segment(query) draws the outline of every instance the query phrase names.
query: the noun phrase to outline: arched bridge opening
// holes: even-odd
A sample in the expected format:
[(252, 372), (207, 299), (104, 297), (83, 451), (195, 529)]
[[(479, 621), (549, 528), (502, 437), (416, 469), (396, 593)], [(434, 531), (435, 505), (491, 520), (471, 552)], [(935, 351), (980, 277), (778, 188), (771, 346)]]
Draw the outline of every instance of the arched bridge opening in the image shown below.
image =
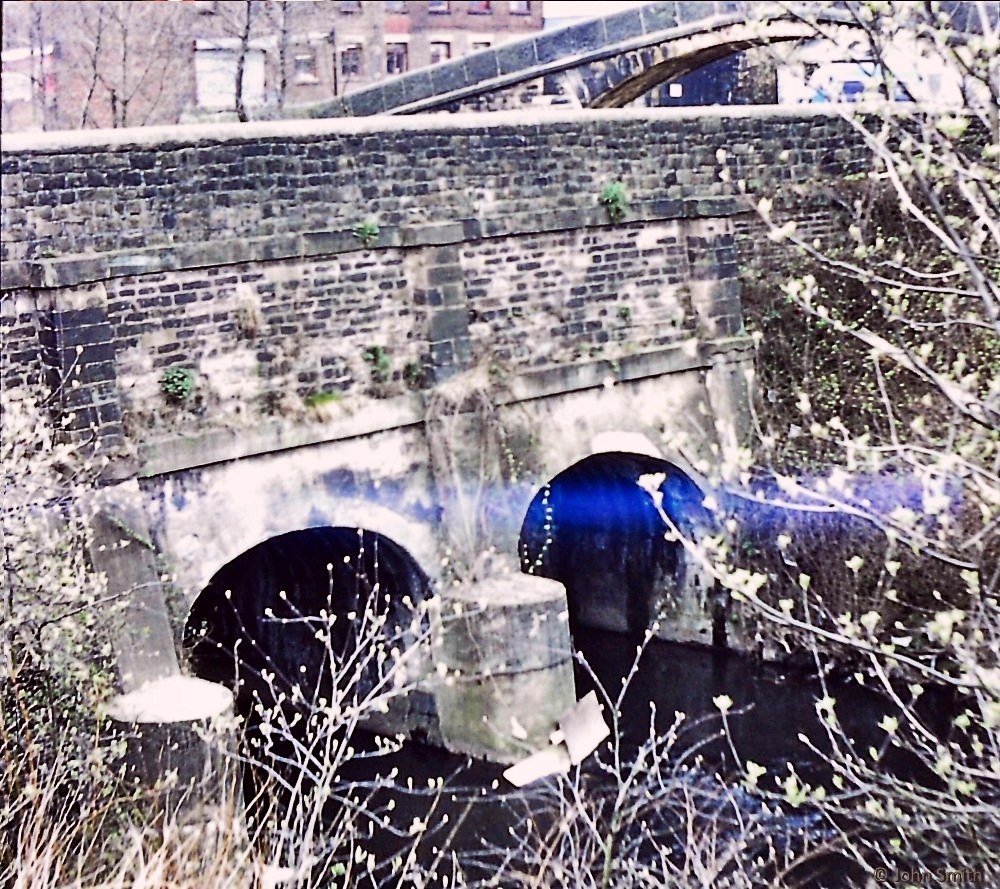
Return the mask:
[(773, 22), (766, 27), (739, 22), (698, 34), (670, 39), (639, 49), (622, 53), (581, 71), (579, 76), (570, 79), (576, 86), (577, 97), (583, 107), (602, 108), (618, 108), (623, 107), (663, 85), (724, 59), (758, 47), (815, 38), (815, 26), (807, 23)]
[(710, 586), (697, 560), (687, 555), (682, 538), (697, 541), (713, 527), (713, 516), (703, 504), (705, 494), (688, 474), (664, 458), (639, 453), (613, 452), (590, 455), (557, 474), (537, 492), (527, 511), (518, 543), (522, 571), (560, 581), (568, 592), (570, 629), (577, 644), (585, 629), (610, 630), (639, 639), (654, 622), (660, 624), (657, 634), (677, 641), (724, 644), (724, 605)]
[(232, 686), (240, 714), (251, 719), (279, 703), (308, 714), (340, 701), (356, 705), (365, 699), (374, 713), (408, 692), (420, 671), (418, 651), (428, 631), (427, 606), (434, 592), (430, 579), (408, 551), (388, 537), (366, 529), (325, 526), (289, 532), (260, 542), (219, 569), (195, 601), (185, 626), (184, 639), (194, 671), (202, 678)]

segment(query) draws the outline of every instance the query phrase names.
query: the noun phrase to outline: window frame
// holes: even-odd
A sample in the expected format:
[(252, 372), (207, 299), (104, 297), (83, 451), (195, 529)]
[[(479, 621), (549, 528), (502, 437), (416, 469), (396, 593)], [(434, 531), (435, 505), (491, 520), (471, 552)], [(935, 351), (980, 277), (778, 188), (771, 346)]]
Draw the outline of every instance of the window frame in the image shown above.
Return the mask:
[[(453, 57), (452, 52), (452, 45), (451, 41), (435, 40), (429, 42), (431, 64), (439, 64), (442, 62), (450, 61)], [(435, 59), (435, 48), (444, 48), (444, 56), (440, 58)]]
[[(319, 82), (319, 63), (318, 54), (314, 46), (301, 45), (293, 48), (292, 57), (292, 81), (297, 84), (314, 84)], [(299, 63), (304, 60), (308, 62), (308, 70), (300, 69)]]
[[(386, 56), (386, 75), (399, 75), (407, 73), (409, 69), (409, 48), (407, 43), (399, 42), (386, 43), (385, 58)], [(390, 63), (394, 57), (402, 57), (402, 67), (398, 70), (391, 68)]]
[[(359, 44), (349, 44), (339, 48), (340, 60), (339, 69), (340, 75), (343, 79), (348, 80), (352, 78), (360, 78), (364, 77), (364, 56), (363, 47)], [(348, 70), (346, 64), (348, 60), (352, 60), (352, 70)]]

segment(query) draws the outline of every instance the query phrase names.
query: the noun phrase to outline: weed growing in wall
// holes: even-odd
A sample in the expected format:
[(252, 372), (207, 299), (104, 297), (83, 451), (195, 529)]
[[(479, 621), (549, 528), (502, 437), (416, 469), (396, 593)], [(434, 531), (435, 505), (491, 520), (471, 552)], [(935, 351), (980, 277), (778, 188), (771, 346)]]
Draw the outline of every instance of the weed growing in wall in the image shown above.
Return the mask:
[(380, 231), (379, 225), (369, 219), (356, 223), (352, 231), (355, 238), (360, 241), (364, 247), (372, 247), (377, 241)]
[(614, 181), (605, 184), (600, 192), (599, 201), (605, 208), (611, 221), (616, 223), (621, 221), (625, 216), (628, 208), (628, 197), (624, 187), (620, 182)]
[(426, 384), (426, 374), (420, 362), (416, 360), (412, 360), (405, 364), (402, 372), (404, 381), (409, 388), (416, 390), (423, 388)]
[(160, 388), (167, 399), (179, 403), (188, 399), (192, 393), (196, 382), (196, 374), (191, 368), (173, 367), (165, 371), (160, 380)]
[(372, 378), (375, 383), (383, 384), (389, 381), (391, 374), (391, 364), (387, 350), (383, 346), (377, 345), (372, 345), (365, 348), (363, 355), (364, 360), (370, 366)]
[(343, 398), (342, 392), (318, 392), (306, 396), (305, 401), (306, 406), (310, 408), (317, 408), (341, 402)]

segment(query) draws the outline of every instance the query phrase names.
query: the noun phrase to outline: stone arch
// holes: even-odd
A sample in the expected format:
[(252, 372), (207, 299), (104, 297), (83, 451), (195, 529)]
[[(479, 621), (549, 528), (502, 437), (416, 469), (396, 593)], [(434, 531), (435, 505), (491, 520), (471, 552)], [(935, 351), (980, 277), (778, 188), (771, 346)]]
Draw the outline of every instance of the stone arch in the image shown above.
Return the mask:
[(609, 385), (610, 373), (603, 384), (566, 392), (557, 399), (537, 399), (524, 406), (525, 421), (533, 431), (533, 440), (538, 459), (516, 485), (507, 486), (502, 529), (495, 540), (499, 550), (512, 556), (517, 553), (518, 539), (527, 510), (537, 493), (539, 484), (576, 463), (599, 452), (628, 452), (668, 460), (702, 485), (691, 465), (718, 459), (718, 438), (704, 371), (700, 366), (673, 372), (655, 367), (645, 374), (636, 373)]
[[(435, 593), (433, 582), (410, 552), (386, 535), (361, 527), (319, 526), (279, 534), (256, 544), (218, 568), (194, 601), (185, 623), (184, 643), (198, 676), (233, 687), (240, 711), (247, 713), (255, 699), (285, 695), (293, 703), (331, 697), (331, 683), (346, 681), (350, 677), (337, 678), (338, 665), (346, 663), (366, 646), (385, 644), (386, 659), (375, 658), (356, 678), (371, 683), (382, 675), (398, 652), (421, 647), (429, 622), (426, 606)], [(420, 670), (422, 657), (412, 656), (412, 664)]]
[(582, 106), (594, 108), (620, 108), (666, 82), (675, 79), (729, 55), (759, 46), (809, 39), (816, 36), (815, 26), (806, 22), (777, 20), (764, 23), (734, 21), (703, 31), (668, 38), (640, 49), (623, 52), (581, 69), (578, 76), (573, 79), (577, 85), (577, 96)]
[(659, 635), (679, 641), (724, 644), (724, 604), (697, 560), (688, 557), (681, 542), (671, 539), (663, 515), (687, 538), (696, 539), (714, 527), (713, 516), (703, 504), (705, 492), (693, 478), (675, 464), (655, 454), (605, 450), (590, 455), (568, 466), (539, 489), (525, 513), (518, 544), (522, 571), (558, 580), (567, 588), (572, 631), (585, 627), (617, 631), (639, 637), (654, 620), (660, 623)]
[(656, 3), (519, 40), (372, 87), (308, 109), (311, 117), (411, 114), (457, 107), (529, 82), (561, 77), (581, 107), (610, 108), (624, 106), (658, 85), (732, 53), (768, 43), (773, 44), (816, 37), (817, 26), (858, 29), (856, 3), (834, 6), (824, 2), (736, 2), (694, 3)]
[(164, 478), (158, 490), (150, 490), (151, 517), (155, 540), (171, 575), (174, 588), (188, 608), (219, 568), (261, 542), (291, 532), (320, 527), (355, 527), (378, 533), (402, 545), (433, 580), (439, 575), (440, 557), (434, 509), (425, 504), (425, 497), (417, 482), (388, 478), (381, 481), (346, 468), (350, 459), (329, 460), (323, 455), (286, 452), (261, 460), (239, 461)]
[(199, 590), (207, 585), (217, 566), (226, 564), (258, 543), (284, 534), (311, 528), (332, 527), (363, 528), (392, 540), (404, 542), (406, 548), (433, 579), (437, 580), (439, 561), (436, 538), (430, 527), (378, 503), (359, 498), (334, 499), (326, 503), (313, 501), (307, 514), (303, 516), (300, 509), (263, 513), (263, 527), (256, 528), (244, 519), (245, 504), (241, 501), (233, 504), (235, 514), (231, 514), (211, 536), (201, 534), (187, 541), (188, 546), (198, 548), (198, 556), (192, 577), (195, 587), (188, 583), (186, 600), (190, 603)]

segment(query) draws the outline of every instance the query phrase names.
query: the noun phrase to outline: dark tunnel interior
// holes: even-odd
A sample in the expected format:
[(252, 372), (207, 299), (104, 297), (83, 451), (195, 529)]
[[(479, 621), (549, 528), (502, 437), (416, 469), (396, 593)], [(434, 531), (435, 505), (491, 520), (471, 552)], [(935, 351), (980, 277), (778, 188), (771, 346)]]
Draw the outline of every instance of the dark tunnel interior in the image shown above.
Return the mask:
[(665, 476), (659, 487), (664, 512), (686, 536), (711, 522), (712, 516), (702, 504), (705, 495), (683, 471), (665, 459), (634, 453), (601, 453), (587, 457), (558, 474), (536, 494), (527, 511), (518, 543), (522, 571), (561, 581), (568, 591), (571, 632), (584, 627), (617, 631), (640, 637), (655, 617), (655, 603), (659, 590), (682, 585), (684, 568), (681, 543), (664, 539), (668, 530), (651, 497), (639, 484), (640, 476), (661, 473)]
[[(195, 672), (204, 679), (224, 683), (236, 690), (238, 710), (245, 715), (253, 704), (254, 692), (271, 697), (282, 692), (292, 699), (327, 695), (338, 664), (347, 662), (363, 634), (384, 639), (388, 647), (406, 641), (412, 633), (417, 606), (432, 594), (430, 580), (406, 550), (385, 536), (366, 530), (342, 527), (318, 527), (282, 534), (251, 548), (218, 570), (194, 603), (185, 628), (185, 643)], [(379, 632), (371, 631), (373, 617), (385, 623)], [(261, 677), (274, 675), (270, 683)]]

